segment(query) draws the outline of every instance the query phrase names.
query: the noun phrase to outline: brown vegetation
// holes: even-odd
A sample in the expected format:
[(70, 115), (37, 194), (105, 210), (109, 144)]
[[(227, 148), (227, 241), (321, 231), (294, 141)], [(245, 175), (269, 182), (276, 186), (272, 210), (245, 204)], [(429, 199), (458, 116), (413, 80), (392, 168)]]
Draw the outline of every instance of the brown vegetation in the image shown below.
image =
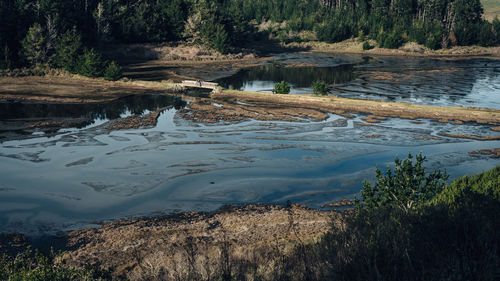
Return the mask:
[(156, 125), (158, 118), (162, 111), (163, 110), (158, 110), (158, 111), (147, 114), (143, 116), (131, 116), (110, 121), (106, 128), (112, 131), (116, 130), (129, 129), (135, 129), (147, 127), (152, 127)]
[(473, 135), (455, 134), (440, 134), (443, 136), (457, 138), (462, 138), (476, 140), (483, 141), (500, 140), (500, 136), (479, 136)]
[(111, 269), (113, 276), (133, 280), (139, 280), (147, 277), (151, 280), (160, 280), (180, 278), (196, 279), (190, 274), (202, 275), (206, 280), (213, 272), (221, 271), (221, 263), (226, 256), (229, 267), (240, 266), (252, 263), (259, 264), (255, 270), (265, 274), (266, 270), (272, 271), (276, 261), (272, 259), (280, 258), (274, 251), (284, 252), (295, 244), (315, 242), (319, 235), (329, 230), (329, 226), (335, 213), (308, 209), (302, 206), (294, 205), (286, 208), (277, 206), (252, 205), (244, 207), (226, 207), (214, 213), (184, 213), (168, 217), (117, 222), (108, 224), (96, 229), (86, 229), (73, 232), (67, 236), (67, 246), (70, 250), (61, 257), (69, 266), (81, 266), (88, 263)]
[(31, 76), (33, 77), (19, 77), (15, 78), (7, 77), (0, 77), (0, 102), (13, 101), (27, 101), (48, 102), (71, 103), (89, 103), (110, 101), (124, 96), (131, 95), (148, 94), (162, 92), (171, 92), (173, 87), (164, 83), (142, 82), (113, 82), (76, 76), (70, 77), (53, 77), (49, 76), (41, 77)]
[[(500, 47), (461, 46), (456, 46), (452, 48), (446, 49), (431, 50), (422, 45), (412, 42), (407, 43), (398, 49), (375, 48), (368, 50), (363, 50), (363, 41), (356, 39), (350, 39), (336, 43), (330, 43), (313, 41), (309, 42), (294, 42), (286, 45), (287, 47), (294, 48), (300, 48), (307, 49), (313, 52), (344, 53), (363, 54), (389, 56), (414, 56), (437, 57), (446, 57), (451, 58), (455, 57), (488, 56), (494, 58), (500, 58)], [(376, 42), (372, 40), (370, 40), (371, 45), (374, 46)]]
[(500, 158), (500, 148), (496, 148), (494, 149), (484, 149), (476, 151), (473, 151), (469, 152), (469, 155), (473, 157), (478, 157), (481, 155), (490, 155), (490, 158)]
[[(416, 119), (421, 118), (441, 120), (458, 120), (464, 122), (476, 122), (474, 123), (496, 125), (500, 124), (500, 111), (494, 109), (455, 107), (443, 107), (420, 105), (405, 103), (342, 98), (338, 97), (321, 97), (309, 95), (283, 95), (266, 93), (246, 92), (230, 90), (226, 90), (219, 94), (212, 95), (212, 101), (229, 107), (225, 112), (205, 101), (205, 107), (197, 107), (191, 104), (201, 117), (205, 113), (212, 112), (218, 115), (211, 120), (225, 120), (226, 115), (231, 116), (235, 115), (241, 119), (253, 118), (257, 119), (260, 111), (270, 108), (277, 109), (279, 113), (293, 116), (309, 118), (315, 120), (327, 118), (326, 113), (330, 113), (349, 116), (348, 112), (353, 113), (366, 113), (374, 115), (371, 119), (380, 120), (387, 117), (410, 119)], [(244, 105), (245, 110), (256, 113), (249, 116), (236, 112), (231, 108), (237, 105)], [(264, 114), (265, 120), (287, 120), (287, 117), (279, 118), (273, 115)]]

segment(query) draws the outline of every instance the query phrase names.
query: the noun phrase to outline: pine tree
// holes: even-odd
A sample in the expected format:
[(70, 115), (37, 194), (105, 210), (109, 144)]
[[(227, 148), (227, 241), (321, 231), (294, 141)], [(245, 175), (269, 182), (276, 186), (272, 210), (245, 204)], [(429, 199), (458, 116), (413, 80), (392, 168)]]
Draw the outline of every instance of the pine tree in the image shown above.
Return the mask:
[(65, 68), (67, 70), (74, 73), (78, 71), (78, 60), (83, 52), (83, 47), (80, 34), (77, 31), (75, 27), (71, 30), (69, 30), (60, 37), (56, 45), (56, 52), (54, 60), (56, 66)]
[(30, 27), (26, 36), (22, 42), (22, 47), (23, 51), (22, 53), (24, 56), (32, 66), (36, 66), (43, 63), (47, 61), (47, 42), (42, 27), (37, 23)]
[(103, 75), (104, 69), (104, 64), (101, 56), (98, 52), (93, 49), (85, 51), (83, 55), (80, 57), (79, 64), (78, 73), (85, 76), (92, 77), (98, 77)]

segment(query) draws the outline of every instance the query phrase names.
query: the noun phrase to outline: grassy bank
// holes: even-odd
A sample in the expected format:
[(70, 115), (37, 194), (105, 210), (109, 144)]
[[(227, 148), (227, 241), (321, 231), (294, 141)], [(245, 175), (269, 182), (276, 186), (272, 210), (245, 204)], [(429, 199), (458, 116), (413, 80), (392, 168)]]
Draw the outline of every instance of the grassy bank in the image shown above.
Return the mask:
[(374, 40), (368, 40), (371, 47), (367, 50), (362, 48), (365, 41), (354, 38), (336, 43), (330, 43), (313, 41), (309, 42), (296, 42), (284, 44), (285, 47), (293, 48), (297, 48), (314, 52), (320, 52), (344, 54), (363, 54), (370, 55), (424, 57), (451, 58), (455, 57), (460, 58), (466, 57), (469, 58), (476, 56), (486, 56), (495, 59), (500, 59), (500, 47), (463, 46), (457, 46), (445, 49), (432, 50), (414, 42), (409, 42), (398, 48), (394, 49), (380, 48)]

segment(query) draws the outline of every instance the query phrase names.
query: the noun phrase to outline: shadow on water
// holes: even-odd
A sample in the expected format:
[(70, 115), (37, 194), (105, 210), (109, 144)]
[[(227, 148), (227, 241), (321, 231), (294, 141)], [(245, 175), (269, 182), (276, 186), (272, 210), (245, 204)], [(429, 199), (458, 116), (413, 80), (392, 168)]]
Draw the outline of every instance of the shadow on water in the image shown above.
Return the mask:
[(92, 120), (99, 119), (114, 119), (122, 117), (125, 115), (140, 115), (148, 111), (154, 111), (163, 108), (172, 106), (177, 109), (184, 107), (186, 103), (179, 97), (162, 95), (134, 95), (118, 99), (110, 102), (90, 104), (74, 104), (52, 103), (24, 103), (20, 102), (12, 103), (0, 103), (0, 121), (31, 119), (70, 118), (83, 118)]
[(245, 69), (240, 71), (232, 77), (219, 79), (217, 82), (224, 87), (236, 89), (248, 89), (256, 81), (266, 82), (267, 88), (272, 90), (274, 83), (282, 81), (287, 81), (293, 84), (294, 88), (301, 88), (310, 87), (313, 81), (321, 80), (331, 84), (345, 83), (354, 79), (357, 75), (354, 71), (354, 64), (341, 65), (333, 67), (290, 67), (277, 63), (266, 65), (249, 69)]

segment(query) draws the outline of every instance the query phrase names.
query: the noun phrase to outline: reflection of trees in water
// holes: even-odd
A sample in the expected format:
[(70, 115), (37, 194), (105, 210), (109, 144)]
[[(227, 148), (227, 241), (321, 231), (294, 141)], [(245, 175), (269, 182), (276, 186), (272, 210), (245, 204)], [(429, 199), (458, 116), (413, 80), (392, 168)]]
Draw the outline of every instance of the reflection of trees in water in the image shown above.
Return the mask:
[(154, 111), (164, 107), (172, 106), (177, 109), (184, 107), (186, 103), (179, 97), (160, 95), (135, 95), (126, 97), (110, 102), (94, 104), (55, 104), (33, 103), (0, 103), (0, 120), (12, 119), (63, 118), (87, 118), (92, 120), (97, 119), (115, 119), (120, 117), (120, 115), (129, 111), (135, 115), (142, 114), (147, 110)]
[(253, 81), (271, 81), (275, 82), (286, 81), (299, 88), (311, 86), (312, 82), (319, 80), (325, 81), (330, 84), (343, 83), (353, 80), (356, 76), (354, 72), (354, 65), (349, 64), (332, 67), (283, 67), (282, 65), (274, 64), (267, 65), (240, 71), (235, 75), (231, 77), (218, 80), (217, 82), (226, 88), (231, 86), (236, 89), (241, 89), (246, 82)]
[[(467, 98), (475, 99), (471, 94), (475, 86), (482, 80), (494, 80), (500, 75), (496, 70), (500, 65), (498, 61), (485, 59), (459, 60), (420, 59), (380, 58), (376, 64), (368, 64), (356, 69), (359, 78), (346, 85), (334, 86), (333, 91), (339, 93), (343, 96), (350, 97), (361, 94), (365, 97), (385, 98), (390, 100), (401, 99), (419, 99), (430, 102), (440, 101), (445, 104), (459, 104)], [(474, 102), (485, 103), (479, 97)]]
[[(495, 93), (490, 93), (491, 89), (487, 89), (488, 83), (483, 81), (496, 81), (500, 75), (500, 61), (488, 59), (451, 59), (384, 57), (371, 58), (363, 56), (363, 61), (352, 64), (347, 64), (331, 67), (285, 67), (279, 64), (272, 64), (246, 69), (239, 72), (231, 77), (221, 79), (216, 81), (225, 87), (232, 87), (236, 89), (242, 89), (245, 85), (254, 81), (268, 81), (276, 83), (284, 80), (290, 83), (296, 88), (310, 88), (313, 81), (322, 80), (332, 84), (333, 93), (348, 97), (357, 97), (394, 100), (420, 100), (424, 103), (437, 104), (465, 104), (472, 99), (473, 103), (484, 104), (490, 102), (495, 102)], [(472, 97), (471, 93), (478, 94), (473, 89), (477, 86), (482, 87), (480, 95)]]

